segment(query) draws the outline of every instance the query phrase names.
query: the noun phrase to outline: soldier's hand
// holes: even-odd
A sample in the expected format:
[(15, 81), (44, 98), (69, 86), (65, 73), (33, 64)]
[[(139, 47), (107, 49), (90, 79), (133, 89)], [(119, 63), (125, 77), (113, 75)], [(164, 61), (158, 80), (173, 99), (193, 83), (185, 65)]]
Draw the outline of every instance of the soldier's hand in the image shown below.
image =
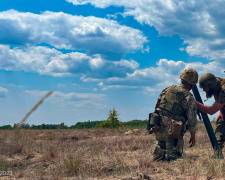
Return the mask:
[(196, 141), (195, 134), (195, 132), (190, 132), (191, 136), (189, 142), (190, 145), (189, 146), (190, 148), (194, 146)]
[(219, 112), (216, 119), (216, 123), (217, 123), (219, 119), (223, 120), (223, 116), (221, 112)]
[(190, 138), (189, 143), (190, 145), (189, 146), (190, 148), (194, 146), (195, 145), (195, 141), (197, 140)]

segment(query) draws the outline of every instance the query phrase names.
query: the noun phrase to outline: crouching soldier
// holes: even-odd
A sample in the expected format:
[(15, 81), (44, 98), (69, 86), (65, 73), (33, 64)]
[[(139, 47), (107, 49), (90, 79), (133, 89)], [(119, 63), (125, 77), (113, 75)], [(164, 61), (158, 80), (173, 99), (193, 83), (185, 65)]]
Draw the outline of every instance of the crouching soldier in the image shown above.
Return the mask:
[(154, 113), (150, 113), (149, 122), (151, 127), (150, 132), (154, 132), (157, 142), (153, 155), (155, 160), (164, 160), (168, 161), (175, 160), (182, 157), (184, 143), (183, 138), (186, 128), (190, 133), (191, 137), (189, 143), (192, 148), (195, 144), (195, 136), (197, 128), (196, 126), (197, 122), (197, 111), (196, 102), (193, 96), (189, 91), (191, 90), (192, 86), (198, 82), (198, 73), (193, 69), (188, 68), (184, 70), (180, 76), (181, 81), (181, 85), (173, 85), (166, 88), (162, 91), (157, 100)]
[(204, 90), (207, 98), (211, 98), (213, 96), (215, 100), (215, 101), (212, 106), (210, 106), (204, 105), (198, 102), (196, 102), (197, 106), (198, 109), (208, 114), (212, 115), (219, 111), (219, 112), (216, 119), (216, 128), (215, 132), (218, 142), (220, 150), (219, 154), (220, 153), (222, 153), (222, 150), (224, 146), (225, 138), (225, 90), (225, 78), (223, 79), (219, 77), (215, 77), (213, 74), (209, 73), (205, 73), (200, 77), (199, 84), (200, 88), (203, 88), (203, 92)]

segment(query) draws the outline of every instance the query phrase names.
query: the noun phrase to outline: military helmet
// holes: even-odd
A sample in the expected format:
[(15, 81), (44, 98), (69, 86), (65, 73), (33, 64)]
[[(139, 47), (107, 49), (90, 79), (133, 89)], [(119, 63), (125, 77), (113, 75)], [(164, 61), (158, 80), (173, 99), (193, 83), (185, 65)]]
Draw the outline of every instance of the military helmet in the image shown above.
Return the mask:
[(202, 88), (207, 88), (214, 89), (216, 87), (217, 83), (216, 77), (211, 73), (207, 73), (203, 74), (200, 78), (199, 83), (199, 87)]
[(184, 70), (180, 76), (180, 79), (192, 85), (196, 85), (198, 81), (198, 75), (197, 71), (193, 70), (195, 69), (188, 68)]

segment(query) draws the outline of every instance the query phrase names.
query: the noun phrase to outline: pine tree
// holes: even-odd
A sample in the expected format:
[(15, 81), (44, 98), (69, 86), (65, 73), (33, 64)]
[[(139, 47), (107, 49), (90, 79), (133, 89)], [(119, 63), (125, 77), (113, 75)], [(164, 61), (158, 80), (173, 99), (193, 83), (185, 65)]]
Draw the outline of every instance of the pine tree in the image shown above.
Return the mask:
[(118, 115), (119, 115), (116, 109), (114, 107), (112, 111), (111, 108), (109, 111), (107, 120), (102, 122), (101, 123), (96, 125), (96, 127), (111, 128), (118, 128), (118, 127), (123, 125), (122, 122), (119, 121)]
[(119, 120), (118, 115), (119, 115), (116, 109), (114, 107), (112, 111), (110, 108), (108, 115), (107, 121), (108, 121), (111, 123), (111, 127), (114, 128), (119, 128), (117, 127), (121, 126), (121, 122)]

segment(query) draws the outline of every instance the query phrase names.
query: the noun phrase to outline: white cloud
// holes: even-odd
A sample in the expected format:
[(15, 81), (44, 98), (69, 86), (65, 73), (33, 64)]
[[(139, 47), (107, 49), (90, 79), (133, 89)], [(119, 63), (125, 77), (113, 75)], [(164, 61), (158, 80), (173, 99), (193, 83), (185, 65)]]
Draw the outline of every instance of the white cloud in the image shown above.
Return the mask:
[(218, 60), (225, 65), (224, 61), (225, 57), (225, 33), (224, 29), (225, 25), (225, 8), (224, 10), (225, 1), (219, 0), (210, 0), (206, 1), (202, 0), (141, 0), (138, 1), (134, 0), (123, 0), (119, 1), (109, 0), (102, 1), (98, 0), (66, 0), (76, 5), (83, 5), (89, 3), (97, 7), (101, 8), (105, 8), (111, 6), (125, 6), (124, 16), (133, 16), (139, 23), (143, 24), (147, 24), (156, 28), (160, 35), (171, 36), (177, 33), (182, 38), (187, 45), (186, 51), (191, 55), (199, 55), (206, 58)]
[(117, 60), (121, 59), (126, 53), (138, 50), (143, 49), (143, 44), (147, 42), (146, 36), (145, 38), (141, 31), (125, 26), (120, 25), (117, 21), (89, 16), (91, 17), (75, 16), (61, 12), (57, 13), (47, 11), (41, 14), (25, 13), (12, 10), (7, 10), (9, 11), (0, 12), (0, 44), (13, 45), (25, 45), (30, 44), (34, 45), (42, 43), (46, 43), (60, 49), (83, 50), (90, 55), (101, 54), (101, 56), (108, 59)]
[[(101, 100), (105, 98), (107, 97), (103, 94), (99, 94), (85, 93), (75, 93), (73, 92), (69, 93), (65, 93), (58, 91), (54, 91), (52, 95), (52, 98), (56, 99), (76, 101), (81, 100), (90, 100), (97, 99)], [(47, 91), (31, 90), (26, 90), (25, 93), (30, 95), (36, 98), (40, 98), (47, 94), (48, 93)]]
[(20, 70), (37, 72), (42, 73), (42, 72), (45, 68), (46, 64), (48, 64), (51, 60), (51, 58), (55, 56), (59, 56), (61, 53), (58, 51), (54, 49), (49, 48), (40, 46), (34, 47), (29, 47), (25, 49), (14, 48), (12, 49), (7, 45), (0, 45), (0, 67), (1, 69), (10, 70)]
[(133, 7), (134, 7), (135, 4), (133, 4), (137, 1), (133, 0), (128, 1), (126, 0), (122, 0), (118, 1), (108, 0), (100, 1), (102, 0), (65, 0), (67, 1), (74, 4), (75, 5), (84, 5), (89, 3), (97, 7), (101, 8), (105, 8), (112, 5), (117, 6), (122, 6), (127, 5)]
[(113, 89), (117, 89), (132, 90), (139, 90), (143, 88), (144, 87), (138, 86), (132, 86), (126, 85), (128, 86), (124, 85), (105, 85), (107, 86), (102, 86), (102, 90), (105, 91), (103, 90)]
[(92, 78), (83, 79), (84, 81), (89, 82), (97, 82), (99, 86), (103, 90), (119, 88), (123, 89), (138, 90), (142, 90), (148, 94), (154, 92), (156, 93), (161, 91), (164, 88), (173, 84), (175, 85), (180, 83), (179, 77), (182, 72), (185, 68), (191, 68), (195, 69), (198, 73), (199, 77), (205, 73), (210, 72), (219, 77), (224, 77), (224, 72), (225, 68), (218, 62), (214, 61), (215, 62), (209, 62), (208, 64), (204, 64), (200, 62), (187, 63), (180, 61), (176, 61), (164, 59), (160, 59), (157, 63), (157, 66), (143, 69), (137, 69), (132, 73), (128, 73), (126, 77), (122, 78), (114, 77), (103, 80), (96, 79)]
[(107, 97), (103, 94), (99, 94), (83, 93), (69, 93), (55, 92), (54, 97), (57, 98), (63, 98), (63, 99), (75, 101), (80, 100), (101, 100)]
[(90, 60), (90, 66), (94, 69), (100, 68), (104, 65), (104, 61), (102, 59), (100, 55), (96, 55), (96, 57)]
[[(66, 93), (58, 91), (54, 91), (50, 98), (48, 98), (48, 101), (51, 105), (52, 106), (59, 108), (67, 108), (72, 109), (75, 107), (80, 108), (84, 108), (86, 105), (86, 108), (90, 108), (91, 107), (96, 109), (101, 108), (105, 108), (105, 105), (101, 102), (107, 99), (107, 96), (103, 94), (91, 93), (76, 93), (74, 92)], [(26, 90), (25, 93), (26, 94), (30, 95), (33, 99), (39, 100), (47, 94), (47, 91), (31, 90)]]
[(145, 49), (142, 50), (142, 53), (146, 53), (145, 52), (149, 53), (150, 49), (150, 47), (148, 46), (146, 46)]
[(0, 98), (5, 98), (8, 92), (8, 89), (1, 87), (0, 88)]
[(174, 78), (178, 76), (185, 67), (185, 63), (182, 61), (178, 61), (176, 62), (172, 60), (162, 59), (160, 59), (157, 63), (157, 67), (150, 67), (148, 68), (135, 70), (133, 73), (128, 74), (127, 78), (134, 80), (146, 81), (146, 80), (150, 82), (149, 80), (154, 81), (154, 83), (159, 82), (165, 81), (169, 81), (169, 79), (175, 82), (174, 80), (178, 78)]
[(129, 67), (127, 68), (133, 69), (137, 69), (139, 67), (139, 63), (138, 63), (134, 60), (129, 60), (131, 61), (126, 60), (123, 60), (115, 62), (115, 65), (120, 66)]
[(14, 71), (21, 70), (28, 72), (36, 72), (40, 74), (55, 76), (72, 76), (80, 74), (87, 78), (91, 77), (92, 78), (104, 79), (110, 77), (125, 77), (127, 73), (130, 73), (137, 69), (139, 65), (136, 61), (132, 60), (110, 61), (102, 59), (101, 55), (96, 55), (92, 57), (87, 55), (83, 53), (74, 52), (63, 54), (59, 51), (55, 49), (41, 46), (29, 46), (23, 49), (18, 48), (14, 48), (10, 49), (9, 45), (0, 45), (0, 69), (10, 70)]

